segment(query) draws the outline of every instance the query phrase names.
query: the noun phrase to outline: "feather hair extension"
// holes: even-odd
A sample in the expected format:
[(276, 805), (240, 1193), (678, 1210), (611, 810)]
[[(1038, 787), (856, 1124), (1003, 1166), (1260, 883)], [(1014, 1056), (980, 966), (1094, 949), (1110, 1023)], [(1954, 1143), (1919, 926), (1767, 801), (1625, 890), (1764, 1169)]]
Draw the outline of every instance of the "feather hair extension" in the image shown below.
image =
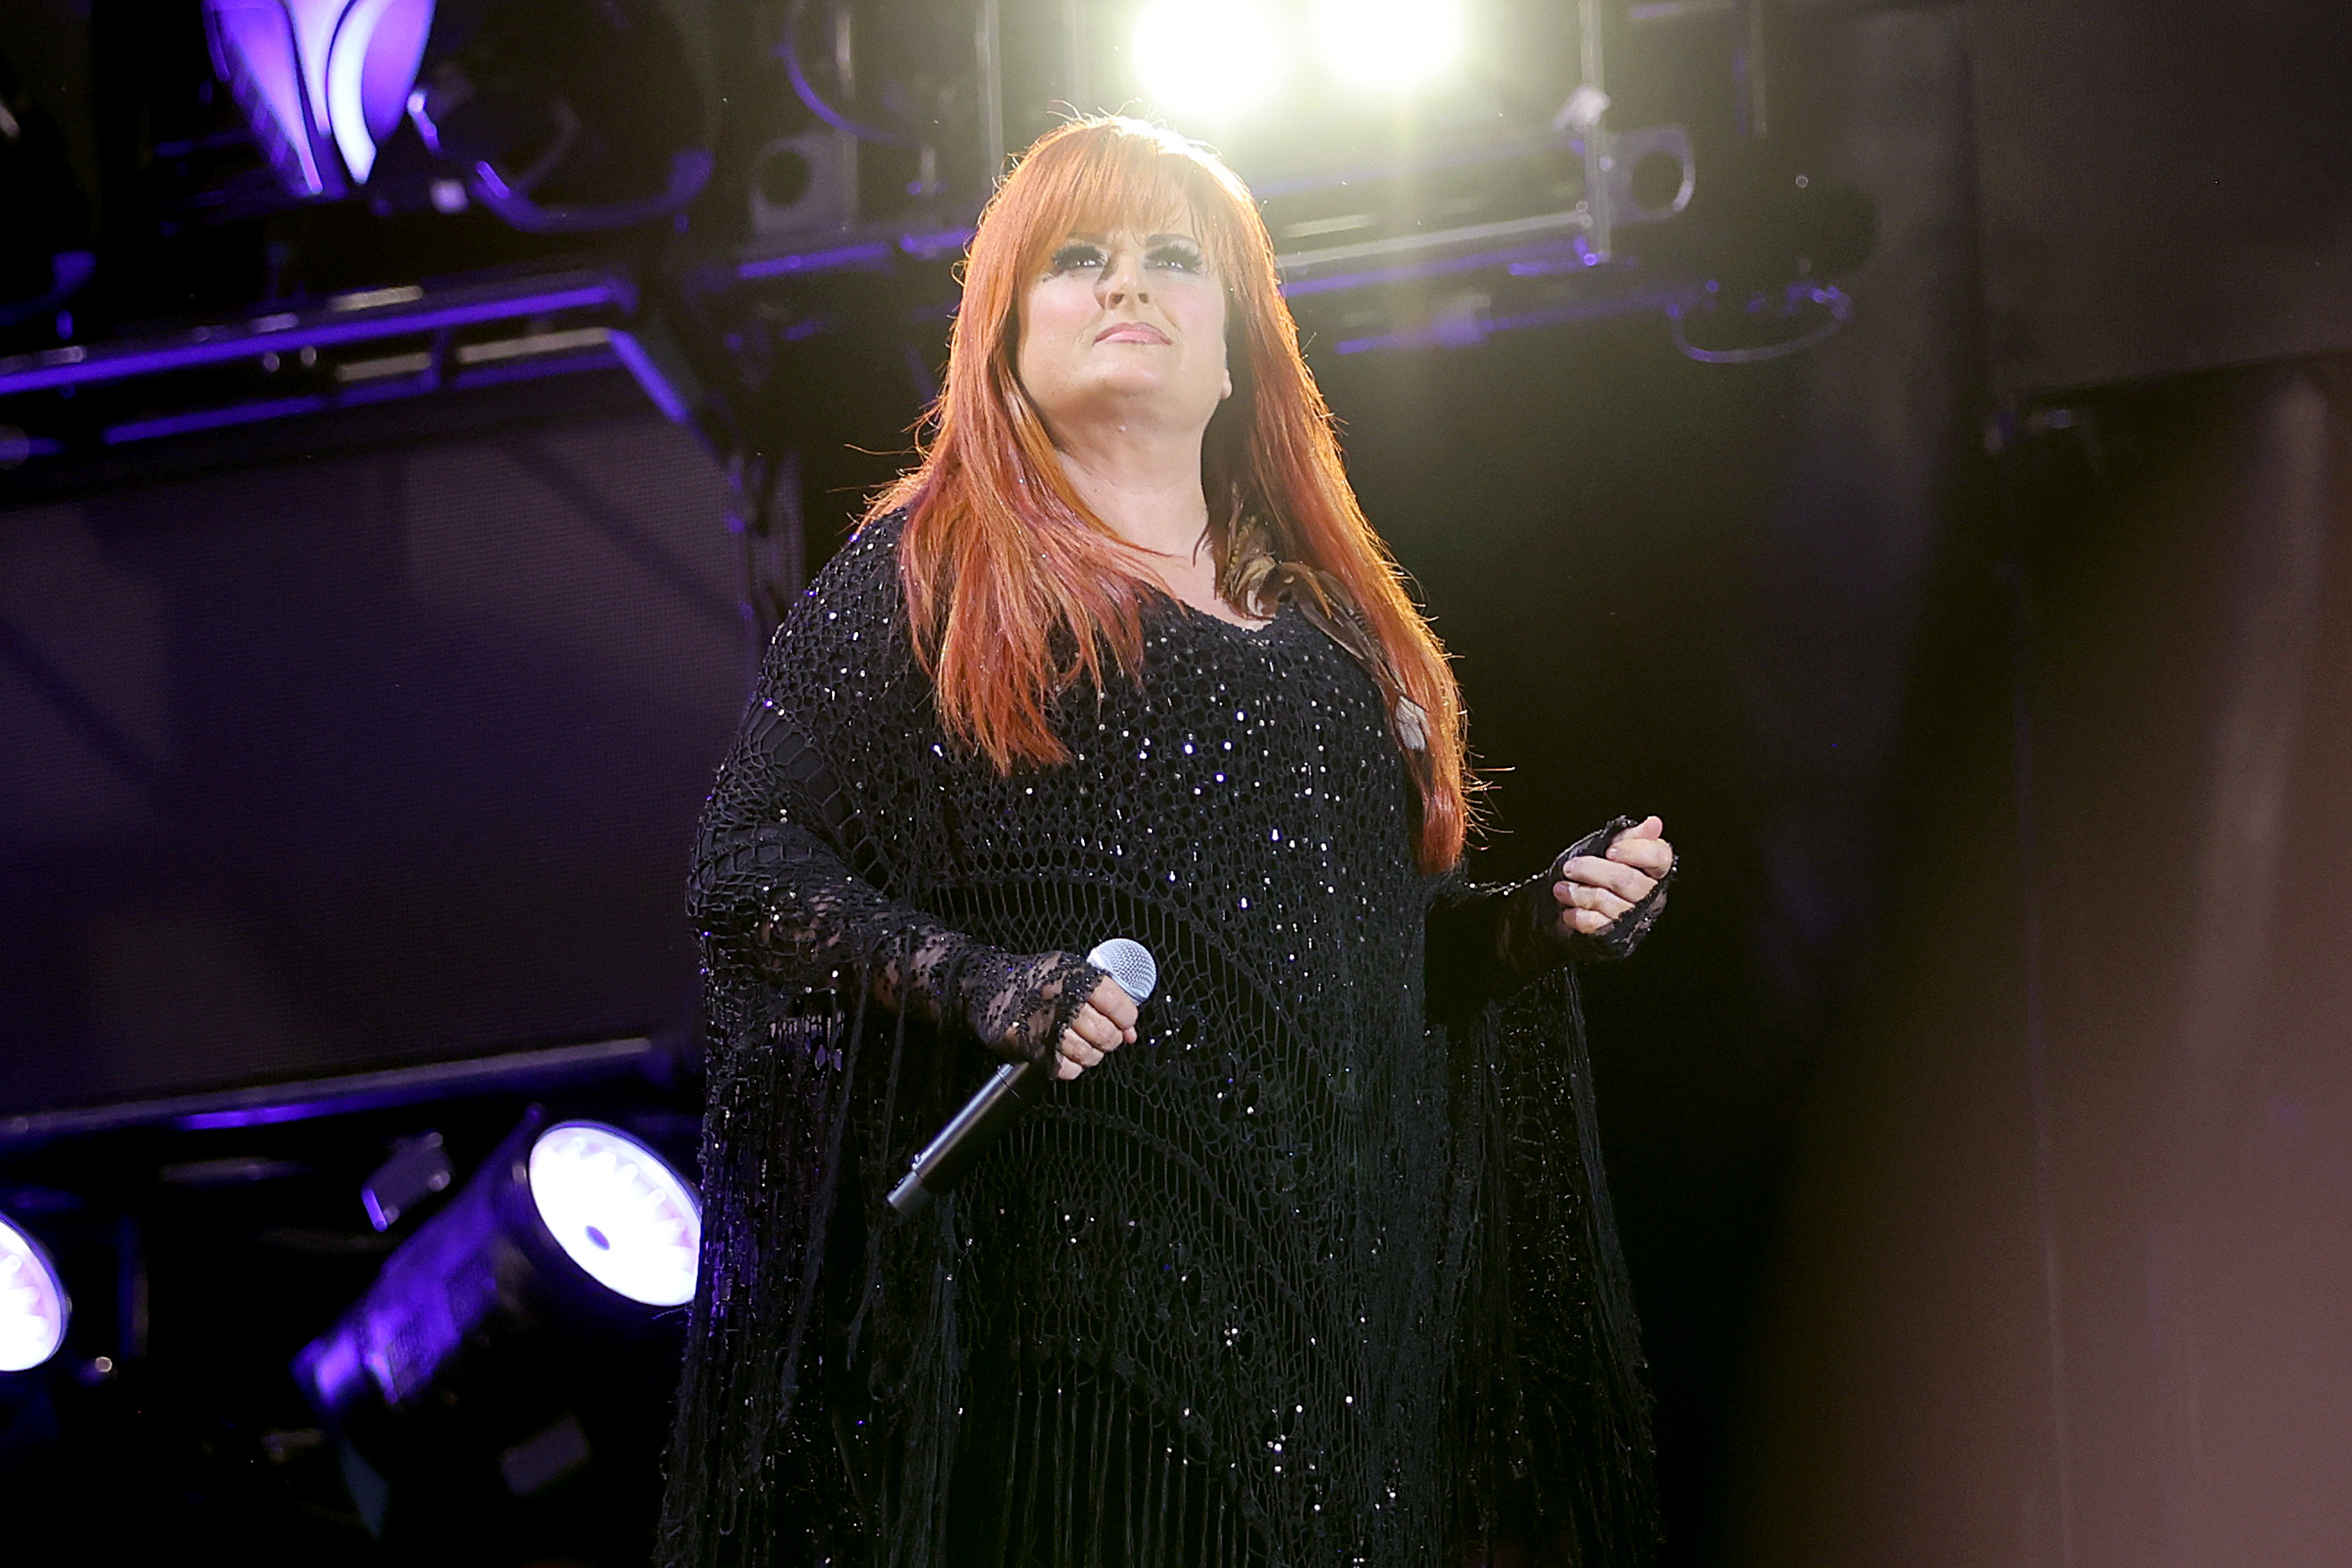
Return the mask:
[(1413, 774), (1417, 793), (1426, 794), (1435, 774), (1426, 710), (1412, 699), (1391, 657), (1342, 582), (1307, 563), (1277, 558), (1272, 529), (1256, 515), (1239, 515), (1226, 528), (1225, 560), (1219, 587), (1229, 603), (1253, 616), (1270, 616), (1278, 604), (1288, 602), (1364, 668), (1382, 694), (1391, 733)]

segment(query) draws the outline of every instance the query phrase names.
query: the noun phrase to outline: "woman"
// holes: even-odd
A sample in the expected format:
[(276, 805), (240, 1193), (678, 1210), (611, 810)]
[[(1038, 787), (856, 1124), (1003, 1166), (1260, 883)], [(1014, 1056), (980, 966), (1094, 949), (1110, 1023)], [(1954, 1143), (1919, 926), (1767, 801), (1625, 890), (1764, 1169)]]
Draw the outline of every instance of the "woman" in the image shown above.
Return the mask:
[[(1648, 1544), (1646, 1421), (1634, 1335), (1600, 1173), (1568, 960), (1627, 952), (1658, 910), (1672, 858), (1655, 819), (1612, 824), (1518, 889), (1473, 889), (1457, 873), (1468, 819), (1458, 694), (1442, 655), (1349, 491), (1246, 190), (1202, 149), (1134, 121), (1069, 123), (1041, 140), (997, 194), (974, 241), (933, 439), (782, 627), (703, 824), (691, 900), (705, 942), (711, 1039), (704, 1289), (695, 1310), (663, 1538), (672, 1563), (1432, 1564), (1509, 1536), (1592, 1562)], [(909, 1158), (999, 1058), (1051, 1059), (1062, 1082), (947, 1198), (904, 1226), (880, 1202)], [(1111, 934), (1139, 939), (1159, 959), (1161, 987), (1142, 1010), (1078, 954)]]

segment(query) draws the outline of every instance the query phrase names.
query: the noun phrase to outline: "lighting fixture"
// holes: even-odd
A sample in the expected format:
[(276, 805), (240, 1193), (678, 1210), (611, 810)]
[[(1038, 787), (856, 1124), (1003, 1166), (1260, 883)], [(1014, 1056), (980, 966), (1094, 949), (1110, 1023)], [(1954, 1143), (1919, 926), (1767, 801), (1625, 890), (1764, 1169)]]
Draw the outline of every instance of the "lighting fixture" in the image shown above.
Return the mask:
[(1335, 75), (1356, 86), (1401, 91), (1433, 79), (1454, 64), (1461, 52), (1465, 29), (1461, 0), (1315, 0), (1312, 26), (1320, 58)]
[(1289, 46), (1281, 13), (1266, 0), (1150, 0), (1138, 17), (1133, 35), (1134, 58), (1141, 81), (1157, 104), (1173, 112), (1211, 122), (1224, 121), (1255, 108), (1273, 97), (1287, 77)]
[(373, 168), (379, 145), (397, 130), (423, 58), (435, 14), (435, 0), (354, 0), (339, 21), (326, 60), (327, 121), (353, 180), (365, 183)]
[(626, 1331), (692, 1300), (701, 1231), (698, 1205), (689, 1185), (652, 1148), (614, 1127), (573, 1120), (544, 1128), (536, 1110), (494, 1152), (455, 1198), (388, 1258), (368, 1291), (295, 1360), (296, 1377), (321, 1414), (340, 1422), (365, 1410), (396, 1413), (415, 1405), (457, 1373), (461, 1361), (549, 1323)]
[(527, 231), (623, 227), (676, 212), (700, 191), (711, 173), (711, 100), (695, 50), (659, 0), (203, 0), (215, 70), (230, 87), (289, 194), (299, 198), (335, 198), (362, 186), (446, 211), (454, 205), (434, 184), (454, 176), (502, 219)]
[(60, 1279), (47, 1252), (34, 1237), (0, 1215), (0, 1373), (28, 1372), (47, 1363), (61, 1347), (70, 1318), (70, 1303)]
[(528, 1162), (529, 1182), (538, 1215), (566, 1256), (600, 1284), (632, 1301), (658, 1307), (684, 1305), (694, 1297), (699, 1242), (699, 1212), (695, 1194), (670, 1167), (643, 1144), (609, 1126), (589, 1121), (567, 1121), (550, 1129), (535, 1141)]

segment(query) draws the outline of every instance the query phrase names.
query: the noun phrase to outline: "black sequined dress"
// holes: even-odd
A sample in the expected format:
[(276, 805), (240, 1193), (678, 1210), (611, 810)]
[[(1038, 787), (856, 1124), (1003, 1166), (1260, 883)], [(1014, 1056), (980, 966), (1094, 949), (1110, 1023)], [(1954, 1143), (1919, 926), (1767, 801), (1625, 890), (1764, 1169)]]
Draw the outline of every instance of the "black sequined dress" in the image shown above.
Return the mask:
[[(673, 1564), (1045, 1565), (1454, 1565), (1484, 1537), (1513, 1535), (1587, 1563), (1639, 1560), (1654, 1536), (1638, 1349), (1597, 1152), (1571, 965), (1629, 949), (1656, 912), (1657, 894), (1580, 956), (1542, 935), (1549, 880), (1487, 889), (1415, 870), (1412, 790), (1371, 679), (1294, 608), (1251, 630), (1154, 598), (1147, 608), (1144, 682), (1069, 693), (1056, 712), (1072, 763), (1002, 776), (945, 741), (907, 639), (892, 521), (867, 527), (824, 572), (782, 628), (705, 817), (689, 900), (707, 953), (710, 1097), (703, 1154), (705, 1241), (663, 1522), (663, 1558)], [(915, 1152), (996, 1064), (982, 1038), (1050, 1040), (1096, 976), (1076, 955), (1112, 934), (1142, 941), (1161, 969), (1135, 1043), (1065, 1085), (925, 1215), (901, 1225), (880, 1202)]]

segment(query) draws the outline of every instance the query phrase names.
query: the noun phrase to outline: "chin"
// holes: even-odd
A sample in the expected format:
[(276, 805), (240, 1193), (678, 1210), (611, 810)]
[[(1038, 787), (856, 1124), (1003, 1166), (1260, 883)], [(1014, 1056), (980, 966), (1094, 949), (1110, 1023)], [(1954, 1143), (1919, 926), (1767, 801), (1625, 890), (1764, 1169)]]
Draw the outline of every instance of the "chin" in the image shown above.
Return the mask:
[(1093, 407), (1096, 418), (1114, 410), (1119, 417), (1141, 417), (1164, 426), (1204, 425), (1220, 403), (1213, 388), (1203, 391), (1187, 386), (1167, 374), (1161, 366), (1130, 363), (1097, 366), (1094, 373), (1065, 387), (1054, 401), (1065, 418), (1087, 416), (1083, 411)]
[(1086, 390), (1088, 395), (1110, 399), (1160, 401), (1170, 399), (1174, 392), (1167, 376), (1148, 366), (1115, 366), (1090, 379)]

